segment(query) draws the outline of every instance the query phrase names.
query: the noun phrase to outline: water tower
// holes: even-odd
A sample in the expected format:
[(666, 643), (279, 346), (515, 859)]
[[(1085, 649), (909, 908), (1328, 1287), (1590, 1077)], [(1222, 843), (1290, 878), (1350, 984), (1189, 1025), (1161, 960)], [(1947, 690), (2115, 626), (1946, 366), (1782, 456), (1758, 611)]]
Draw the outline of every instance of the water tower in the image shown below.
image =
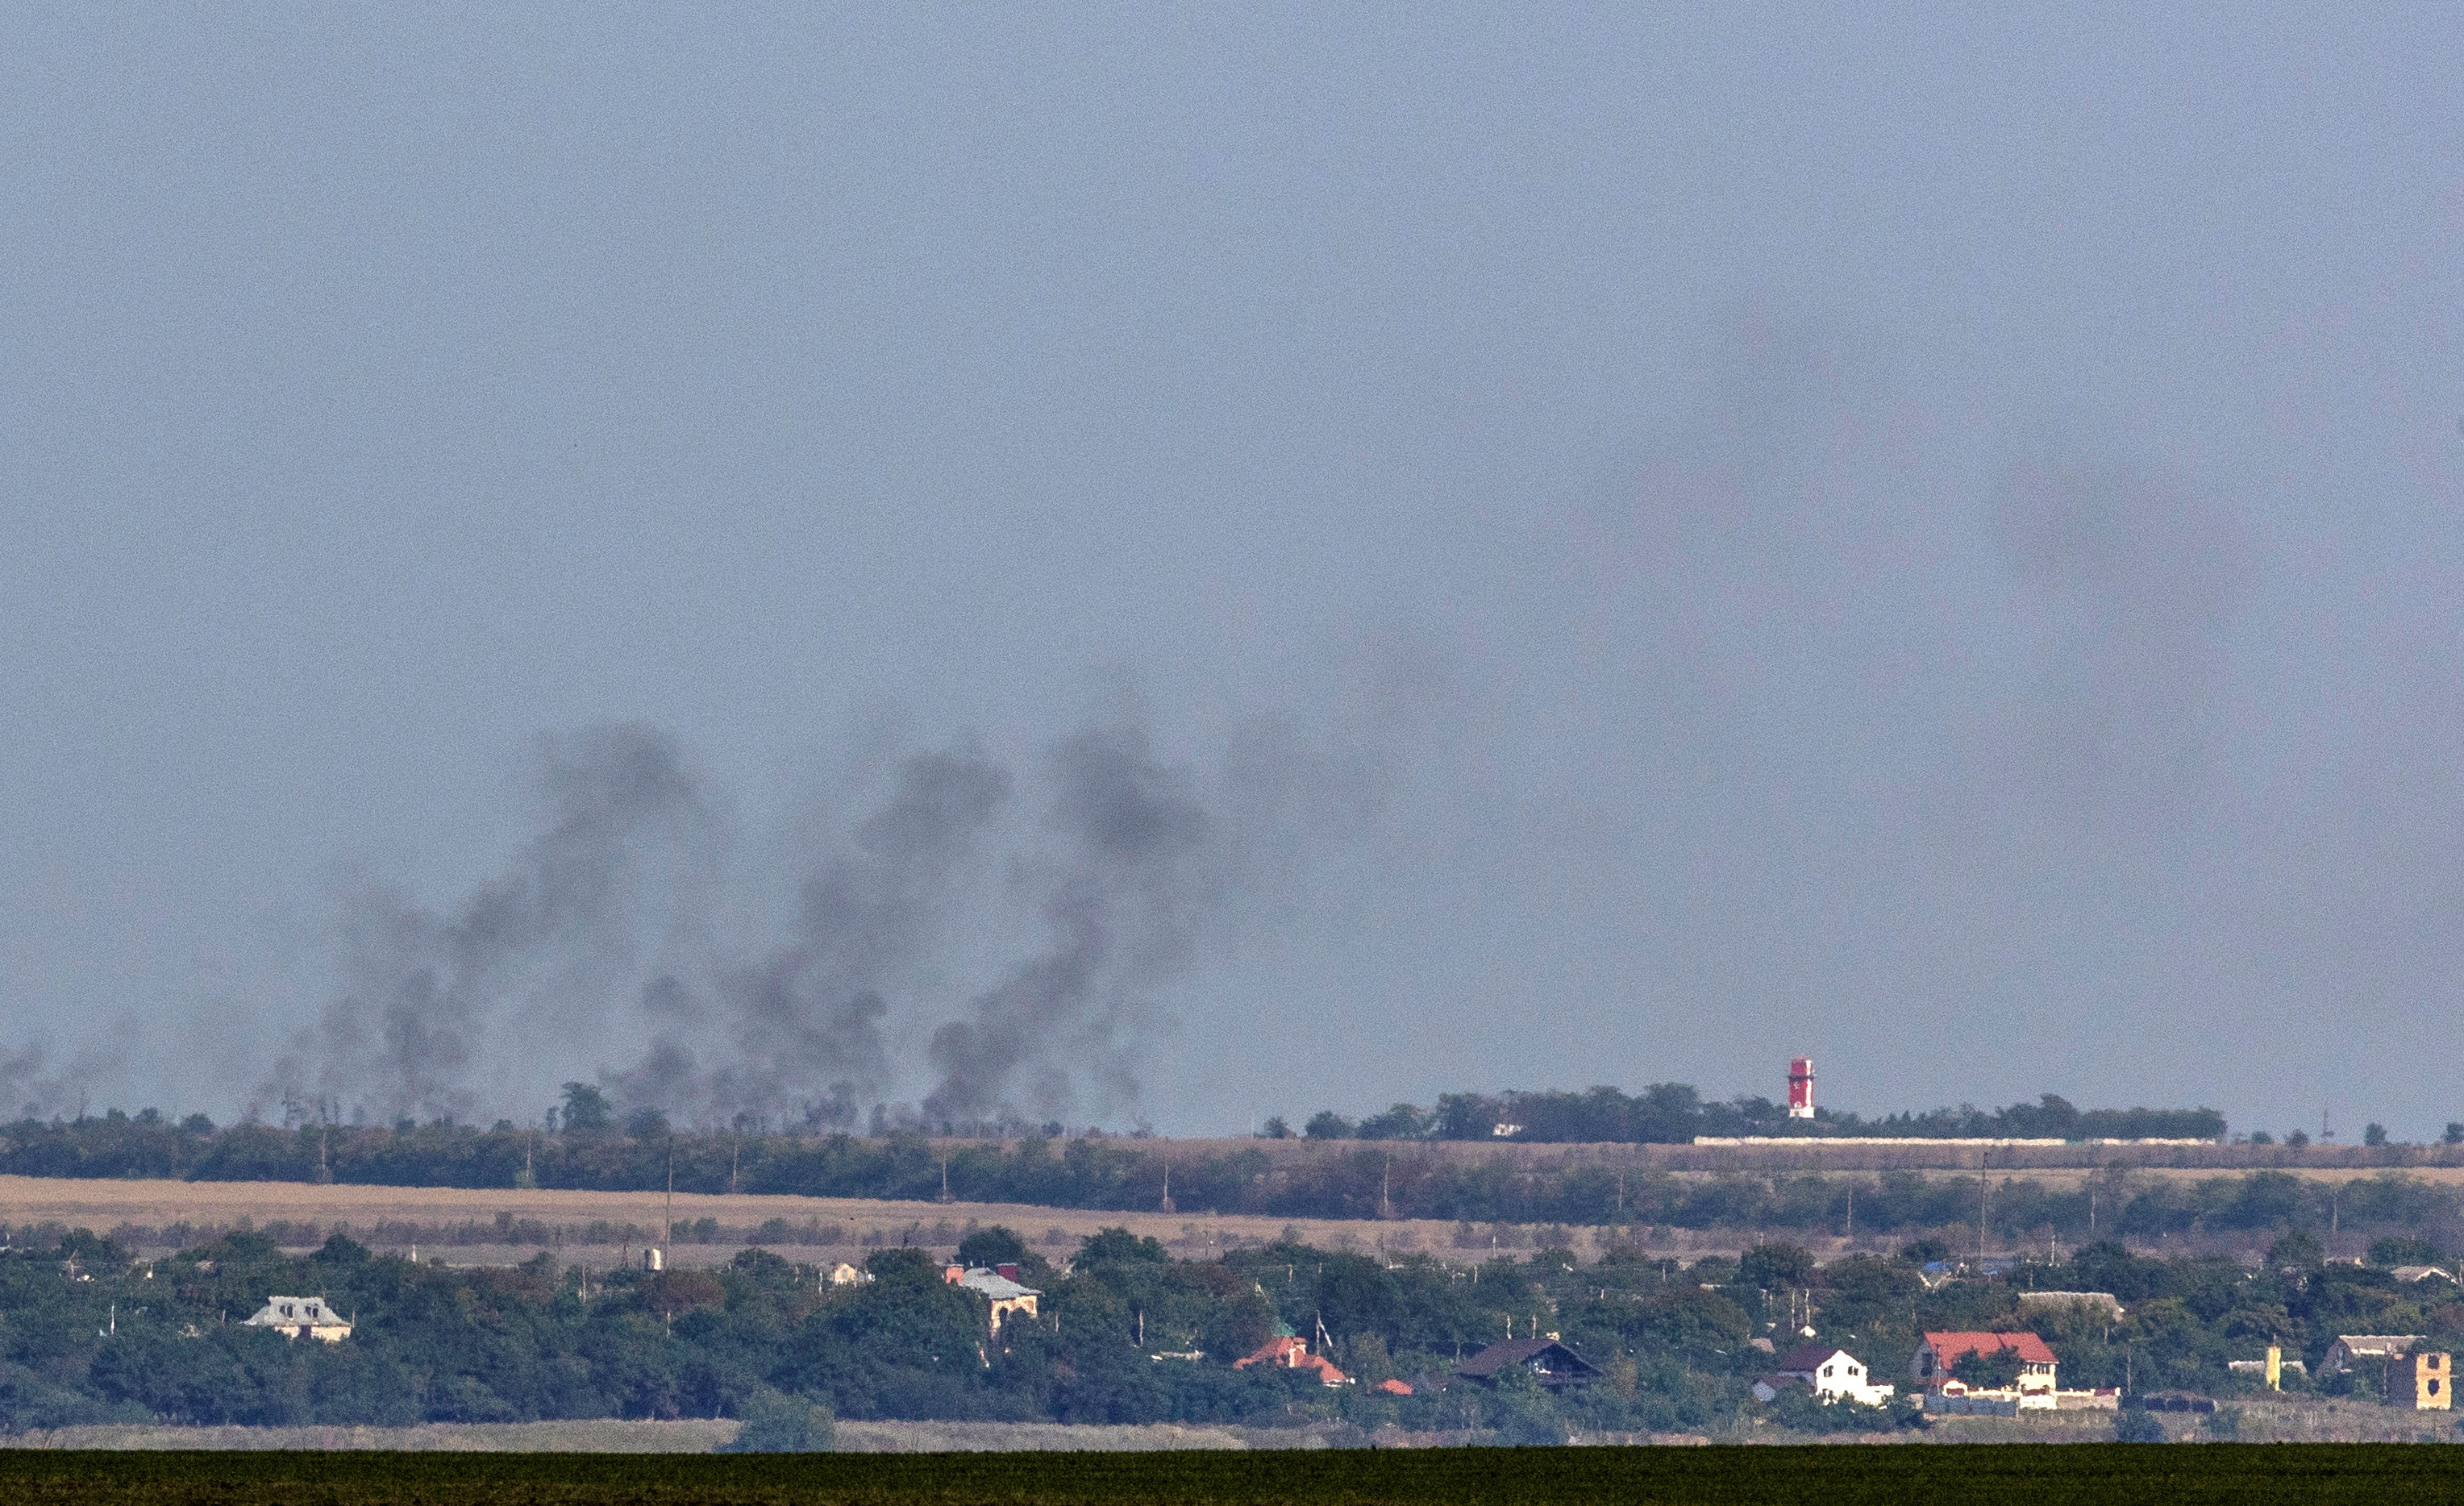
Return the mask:
[(1787, 1114), (1789, 1118), (1810, 1120), (1815, 1117), (1814, 1097), (1814, 1070), (1810, 1057), (1798, 1056), (1790, 1062)]

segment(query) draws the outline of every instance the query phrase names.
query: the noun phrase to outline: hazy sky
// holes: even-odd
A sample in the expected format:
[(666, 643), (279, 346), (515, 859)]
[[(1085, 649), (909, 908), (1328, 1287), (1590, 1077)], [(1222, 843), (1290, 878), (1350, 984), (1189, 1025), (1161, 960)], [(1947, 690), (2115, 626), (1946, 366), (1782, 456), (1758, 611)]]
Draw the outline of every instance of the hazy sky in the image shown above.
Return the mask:
[[(1826, 1102), (1870, 1111), (2032, 1097), (2222, 1107), (2240, 1128), (2379, 1119), (2409, 1138), (2464, 1116), (2464, 11), (2453, 7), (1788, 8), (537, 7), (7, 9), (0, 25), (0, 1030), (19, 1065), (0, 1093), (234, 1112), (289, 1065), (347, 1092), (352, 971), (371, 913), (467, 951), (471, 894), (547, 891), (540, 768), (622, 724), (671, 738), (689, 821), (616, 841), (602, 898), (469, 973), (470, 1113), (534, 1115), (562, 1079), (626, 1072), (658, 1030), (641, 992), (657, 975), (741, 978), (807, 955), (817, 873), (915, 900), (924, 871), (864, 842), (899, 756), (978, 759), (1005, 814), (913, 910), (931, 925), (846, 973), (879, 983), (891, 1101), (934, 1090), (933, 1032), (1105, 929), (1100, 979), (1046, 1061), (1082, 1117), (1197, 1133), (1462, 1089), (1680, 1080), (1776, 1095), (1789, 1054), (1814, 1053)], [(1070, 790), (1122, 770), (1177, 818), (1122, 833)], [(706, 1060), (733, 1049), (724, 1012), (691, 1016)]]

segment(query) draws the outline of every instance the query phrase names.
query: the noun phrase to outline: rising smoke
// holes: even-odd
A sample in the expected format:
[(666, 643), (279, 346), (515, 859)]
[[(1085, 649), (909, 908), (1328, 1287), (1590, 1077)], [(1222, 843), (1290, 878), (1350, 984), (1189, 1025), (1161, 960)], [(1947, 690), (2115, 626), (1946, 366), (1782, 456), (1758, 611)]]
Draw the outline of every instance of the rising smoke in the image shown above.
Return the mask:
[[(1143, 724), (1115, 716), (1061, 738), (1022, 775), (965, 745), (897, 756), (854, 818), (790, 847), (785, 873), (733, 873), (724, 802), (671, 737), (640, 724), (604, 728), (544, 745), (544, 829), (503, 873), (448, 910), (429, 910), (389, 886), (364, 885), (348, 898), (337, 934), (338, 987), (306, 1038), (258, 1091), (293, 1117), (459, 1119), (546, 1105), (561, 1079), (596, 1080), (627, 1113), (654, 1108), (676, 1124), (844, 1126), (860, 1122), (1005, 1124), (1133, 1108), (1164, 992), (1195, 960), (1237, 891), (1255, 889), (1268, 863), (1306, 861), (1288, 836), (1297, 791), (1334, 777), (1285, 740), (1249, 733), (1215, 778), (1159, 757)], [(972, 989), (958, 981), (992, 941), (1017, 937), (1017, 950)], [(770, 913), (781, 886), (794, 895), (770, 937), (747, 918)]]

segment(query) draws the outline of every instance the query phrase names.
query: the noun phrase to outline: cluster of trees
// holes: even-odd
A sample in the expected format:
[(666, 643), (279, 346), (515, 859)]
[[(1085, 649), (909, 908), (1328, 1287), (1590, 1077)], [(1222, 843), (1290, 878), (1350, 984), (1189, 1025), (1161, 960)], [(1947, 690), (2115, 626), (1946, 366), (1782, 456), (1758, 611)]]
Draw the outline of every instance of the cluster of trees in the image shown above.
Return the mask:
[[(1456, 1266), (1425, 1254), (1383, 1259), (1285, 1243), (1191, 1261), (1118, 1229), (1089, 1236), (1061, 1271), (1000, 1228), (977, 1231), (956, 1254), (973, 1263), (1016, 1259), (1044, 1300), (993, 1336), (982, 1299), (940, 1280), (937, 1259), (920, 1248), (877, 1251), (870, 1282), (843, 1288), (758, 1247), (717, 1270), (583, 1274), (540, 1257), (517, 1268), (454, 1269), (372, 1254), (339, 1234), (303, 1258), (246, 1233), (149, 1264), (90, 1233), (0, 1253), (0, 1426), (12, 1430), (93, 1421), (363, 1425), (603, 1417), (740, 1416), (773, 1448), (825, 1442), (829, 1417), (1398, 1425), (1538, 1442), (1610, 1431), (1726, 1429), (1755, 1420), (1806, 1428), (1889, 1427), (1906, 1414), (1752, 1401), (1749, 1386), (1800, 1323), (1860, 1356), (1880, 1377), (1903, 1376), (1925, 1329), (2034, 1329), (2055, 1347), (2063, 1384), (2231, 1392), (2249, 1386), (2226, 1367), (2276, 1342), (2318, 1364), (2337, 1332), (2414, 1332), (2464, 1348), (2464, 1304), (2446, 1282), (2400, 1283), (2384, 1267), (2435, 1254), (2417, 1240), (2384, 1241), (2371, 1267), (2326, 1264), (2308, 1233), (2288, 1233), (2256, 1271), (2226, 1258), (2154, 1259), (2105, 1241), (2006, 1276), (1925, 1287), (1919, 1264), (1943, 1253), (1920, 1241), (1893, 1257), (1861, 1255), (1818, 1267), (1805, 1250), (1777, 1242), (1683, 1267), (1621, 1247), (1587, 1266), (1563, 1248)], [(1551, 1397), (1511, 1375), (1496, 1386), (1455, 1377), (1460, 1361), (1507, 1334), (1556, 1333), (1601, 1368), (1596, 1385)], [(293, 1340), (239, 1321), (275, 1293), (321, 1295), (358, 1323), (343, 1342)], [(1305, 1335), (1361, 1384), (1329, 1389), (1307, 1371), (1232, 1364), (1279, 1331)], [(2021, 1308), (2026, 1288), (2112, 1292), (2128, 1310)], [(1412, 1384), (1411, 1397), (1374, 1388), (1390, 1377)]]
[[(2039, 1102), (1986, 1110), (1969, 1105), (1869, 1119), (1819, 1109), (1812, 1121), (1789, 1119), (1784, 1107), (1764, 1097), (1741, 1096), (1723, 1102), (1705, 1102), (1691, 1085), (1661, 1082), (1631, 1096), (1606, 1085), (1581, 1092), (1558, 1091), (1441, 1095), (1433, 1110), (1403, 1102), (1356, 1123), (1325, 1109), (1306, 1121), (1301, 1134), (1311, 1139), (1418, 1140), (1507, 1140), (1529, 1143), (1684, 1144), (1699, 1136), (1780, 1135), (2062, 1139), (2220, 1139), (2228, 1130), (2224, 1115), (2211, 1109), (2079, 1109), (2055, 1094), (2042, 1095)], [(1293, 1132), (1281, 1117), (1266, 1122), (1268, 1138), (1287, 1138)]]

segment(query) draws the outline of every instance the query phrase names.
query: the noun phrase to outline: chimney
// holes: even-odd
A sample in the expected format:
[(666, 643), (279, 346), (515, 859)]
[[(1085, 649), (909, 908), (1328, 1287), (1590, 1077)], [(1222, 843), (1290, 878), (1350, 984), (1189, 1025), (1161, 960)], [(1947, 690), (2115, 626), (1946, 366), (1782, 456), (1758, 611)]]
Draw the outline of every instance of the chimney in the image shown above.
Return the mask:
[(1019, 1280), (1020, 1266), (1015, 1263), (1005, 1262), (996, 1265), (995, 1269), (998, 1275), (1012, 1281)]

